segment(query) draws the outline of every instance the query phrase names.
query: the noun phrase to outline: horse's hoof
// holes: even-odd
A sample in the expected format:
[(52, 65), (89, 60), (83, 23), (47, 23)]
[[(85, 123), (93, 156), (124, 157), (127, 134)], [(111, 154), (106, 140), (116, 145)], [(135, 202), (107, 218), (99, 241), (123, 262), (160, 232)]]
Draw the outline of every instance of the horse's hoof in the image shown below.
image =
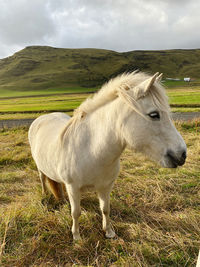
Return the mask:
[(112, 239), (110, 238), (114, 238), (116, 234), (115, 233), (113, 230), (109, 230), (111, 231), (106, 232), (106, 237)]
[(78, 241), (81, 240), (81, 237), (79, 233), (77, 234), (73, 234), (73, 239), (74, 241)]

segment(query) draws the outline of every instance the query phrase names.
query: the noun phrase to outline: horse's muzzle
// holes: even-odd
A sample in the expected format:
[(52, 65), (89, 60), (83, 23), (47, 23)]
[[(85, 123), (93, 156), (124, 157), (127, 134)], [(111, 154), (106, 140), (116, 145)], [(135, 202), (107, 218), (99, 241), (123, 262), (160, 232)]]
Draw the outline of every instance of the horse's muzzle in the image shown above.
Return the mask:
[(170, 166), (168, 167), (171, 168), (177, 168), (178, 166), (182, 166), (185, 162), (187, 156), (186, 155), (186, 150), (183, 150), (176, 154), (171, 150), (168, 150), (166, 156), (168, 160)]

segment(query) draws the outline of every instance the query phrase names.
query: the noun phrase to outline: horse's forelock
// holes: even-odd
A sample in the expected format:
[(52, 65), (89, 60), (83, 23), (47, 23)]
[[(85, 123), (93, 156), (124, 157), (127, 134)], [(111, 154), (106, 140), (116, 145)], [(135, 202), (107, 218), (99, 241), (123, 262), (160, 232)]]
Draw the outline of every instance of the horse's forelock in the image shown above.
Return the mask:
[[(146, 97), (143, 94), (142, 88), (138, 88), (139, 83), (140, 84), (147, 79), (148, 79), (152, 76), (150, 76), (144, 73), (138, 73), (133, 76), (130, 74), (132, 76), (127, 82), (126, 80), (126, 84), (124, 87), (122, 86), (118, 88), (119, 93), (118, 94), (119, 96), (123, 98), (128, 105), (138, 113), (143, 116), (143, 115), (140, 110), (139, 104), (137, 100), (141, 97)], [(156, 80), (149, 90), (146, 95), (148, 95), (151, 97), (154, 104), (158, 109), (167, 112), (169, 112), (169, 108), (168, 99), (167, 95), (166, 95), (164, 87), (161, 85), (160, 80), (160, 75), (157, 82)]]
[(149, 93), (151, 96), (153, 100), (155, 106), (159, 109), (166, 112), (169, 112), (169, 109), (168, 98), (163, 87), (159, 84), (156, 85), (158, 86), (153, 86), (153, 87), (150, 91)]

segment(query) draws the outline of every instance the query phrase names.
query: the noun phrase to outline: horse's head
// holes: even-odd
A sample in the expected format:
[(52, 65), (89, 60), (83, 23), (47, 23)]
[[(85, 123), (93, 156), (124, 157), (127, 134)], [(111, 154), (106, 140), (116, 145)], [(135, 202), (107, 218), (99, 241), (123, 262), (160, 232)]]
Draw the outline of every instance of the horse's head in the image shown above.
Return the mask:
[[(119, 92), (123, 101), (123, 107), (127, 110), (123, 114), (123, 121), (121, 124), (121, 132), (125, 143), (133, 149), (143, 153), (164, 167), (175, 168), (184, 164), (186, 157), (186, 145), (182, 137), (173, 124), (170, 117), (170, 112), (167, 98), (163, 87), (160, 83), (161, 76), (157, 73), (152, 77), (147, 76), (139, 73), (134, 75), (138, 81), (138, 83), (127, 84)], [(126, 105), (124, 102), (125, 99)]]

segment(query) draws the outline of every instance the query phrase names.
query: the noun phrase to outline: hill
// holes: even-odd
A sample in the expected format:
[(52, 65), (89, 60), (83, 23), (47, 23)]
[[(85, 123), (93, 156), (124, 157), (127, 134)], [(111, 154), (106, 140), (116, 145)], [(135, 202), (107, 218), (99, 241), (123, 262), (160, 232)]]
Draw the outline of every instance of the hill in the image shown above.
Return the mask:
[(93, 49), (70, 49), (56, 48), (45, 46), (29, 46), (11, 56), (0, 60), (0, 89), (17, 90), (37, 90), (54, 88), (58, 89), (70, 87), (94, 87), (98, 86), (112, 77), (123, 72), (138, 69), (152, 73), (157, 71), (162, 72), (169, 77), (180, 77), (189, 76), (195, 78), (199, 78), (200, 68), (200, 49), (186, 50), (172, 50), (150, 51), (135, 51), (120, 53), (111, 50)]

